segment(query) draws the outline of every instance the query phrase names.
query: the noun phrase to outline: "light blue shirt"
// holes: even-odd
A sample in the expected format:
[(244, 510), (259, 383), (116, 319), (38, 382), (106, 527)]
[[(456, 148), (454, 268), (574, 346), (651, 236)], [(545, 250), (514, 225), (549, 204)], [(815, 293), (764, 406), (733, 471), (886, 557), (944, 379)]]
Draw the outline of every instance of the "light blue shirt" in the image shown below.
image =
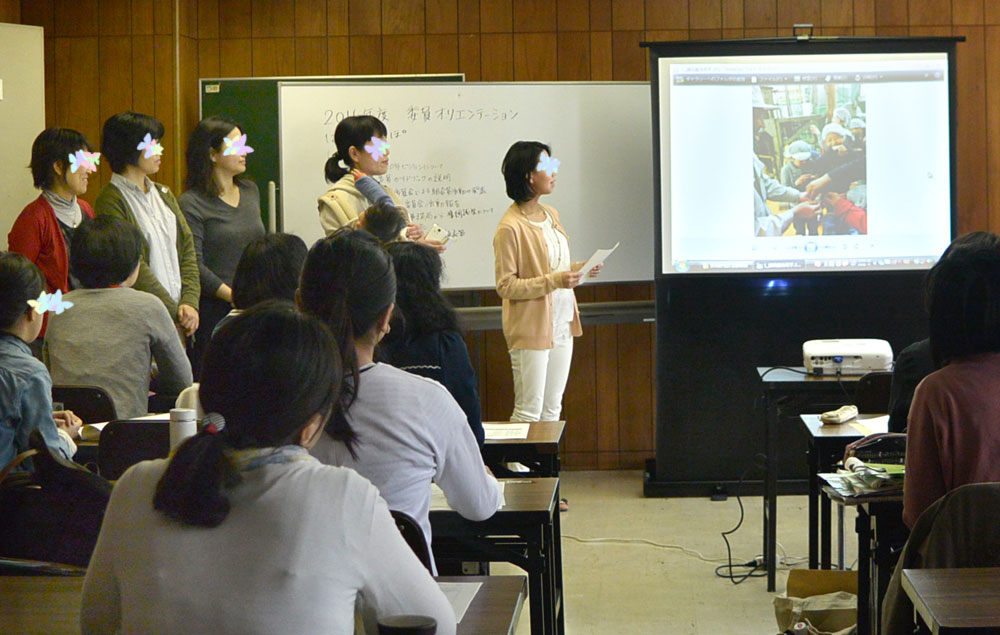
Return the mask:
[(6, 465), (20, 453), (28, 450), (28, 439), (31, 432), (38, 427), (48, 447), (54, 451), (62, 453), (67, 459), (71, 459), (73, 450), (58, 432), (53, 416), (51, 393), (52, 383), (49, 373), (42, 362), (33, 357), (27, 344), (18, 337), (0, 332), (0, 468)]

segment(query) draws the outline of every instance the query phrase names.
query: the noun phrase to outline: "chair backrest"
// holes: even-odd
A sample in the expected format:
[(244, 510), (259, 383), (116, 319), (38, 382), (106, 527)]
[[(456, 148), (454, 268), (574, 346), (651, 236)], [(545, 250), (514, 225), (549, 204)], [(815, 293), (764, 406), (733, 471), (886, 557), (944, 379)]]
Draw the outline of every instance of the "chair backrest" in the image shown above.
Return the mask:
[(404, 539), (416, 555), (422, 564), (433, 574), (431, 562), (431, 555), (421, 528), (415, 519), (402, 511), (389, 511)]
[(437, 632), (437, 623), (435, 619), (429, 616), (413, 615), (399, 615), (386, 617), (379, 619), (377, 623), (378, 635), (435, 635)]
[(170, 449), (169, 421), (161, 420), (123, 420), (110, 422), (101, 432), (98, 445), (98, 468), (101, 475), (110, 480), (116, 480), (131, 466), (141, 461), (168, 457)]
[(1000, 504), (1000, 483), (980, 483), (964, 485), (951, 491), (925, 510), (914, 525), (892, 576), (883, 604), (882, 620), (883, 632), (889, 635), (912, 632), (913, 604), (901, 589), (902, 569), (941, 568), (1000, 567), (1000, 523), (996, 522)]
[(859, 379), (855, 387), (855, 398), (854, 403), (861, 414), (880, 414), (888, 412), (892, 375), (891, 371), (874, 371), (866, 374)]
[(86, 573), (86, 568), (57, 563), (13, 558), (0, 557), (0, 576), (26, 576), (71, 577), (83, 577)]
[(52, 396), (53, 402), (61, 402), (65, 408), (71, 410), (86, 424), (117, 420), (117, 413), (112, 399), (104, 389), (96, 386), (84, 386), (54, 385), (52, 389)]
[(29, 437), (29, 446), (36, 452), (32, 457), (34, 471), (30, 474), (10, 474), (0, 486), (0, 556), (60, 563), (81, 567), (87, 566), (96, 543), (112, 489), (110, 483), (85, 468), (65, 459), (47, 447), (39, 431), (35, 429)]

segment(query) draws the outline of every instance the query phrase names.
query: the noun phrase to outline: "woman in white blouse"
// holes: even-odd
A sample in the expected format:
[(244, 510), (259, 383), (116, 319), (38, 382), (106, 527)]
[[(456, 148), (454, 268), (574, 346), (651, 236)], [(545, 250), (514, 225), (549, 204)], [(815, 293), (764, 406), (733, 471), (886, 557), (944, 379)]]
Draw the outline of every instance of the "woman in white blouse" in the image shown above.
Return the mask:
[(463, 410), (441, 383), (374, 361), (376, 345), (388, 330), (395, 299), (396, 281), (392, 260), (375, 237), (364, 230), (340, 229), (315, 244), (307, 255), (297, 296), (300, 308), (324, 321), (333, 331), (340, 345), (345, 378), (342, 416), (357, 435), (356, 442), (331, 427), (311, 451), (321, 462), (353, 468), (377, 486), (392, 510), (408, 513), (419, 523), (430, 548), (431, 540), (429, 511), (432, 480), (440, 486), (454, 511), (471, 520), (485, 520), (494, 514), (503, 502), (499, 484), (484, 466), (477, 442)]
[[(247, 311), (222, 328), (208, 345), (199, 395), (207, 413), (202, 431), (182, 444), (171, 459), (142, 462), (128, 470), (116, 484), (84, 584), (81, 621), (83, 633), (127, 632), (162, 633), (353, 633), (355, 625), (355, 604), (360, 599), (366, 620), (404, 614), (429, 615), (437, 621), (437, 633), (455, 633), (455, 616), (446, 598), (402, 538), (375, 487), (353, 471), (321, 464), (306, 451), (315, 444), (339, 402), (342, 366), (335, 341), (321, 322), (297, 312), (290, 303), (266, 302)], [(336, 419), (331, 432), (345, 439), (351, 436), (342, 419)]]

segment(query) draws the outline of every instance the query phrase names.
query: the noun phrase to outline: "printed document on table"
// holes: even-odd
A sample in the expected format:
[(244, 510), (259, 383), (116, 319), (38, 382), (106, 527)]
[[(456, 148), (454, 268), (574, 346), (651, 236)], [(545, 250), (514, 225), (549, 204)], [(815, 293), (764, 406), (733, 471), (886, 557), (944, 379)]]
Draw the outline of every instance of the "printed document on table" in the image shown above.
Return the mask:
[(469, 582), (438, 582), (439, 587), (446, 597), (453, 608), (457, 622), (461, 622), (475, 596), (482, 585), (482, 582), (467, 583)]
[(598, 249), (587, 261), (579, 271), (584, 272), (580, 284), (584, 283), (590, 278), (587, 274), (590, 270), (599, 265), (603, 264), (606, 259), (617, 249), (620, 244), (620, 240), (611, 249)]
[(527, 439), (530, 427), (530, 423), (483, 423), (486, 440), (522, 440)]

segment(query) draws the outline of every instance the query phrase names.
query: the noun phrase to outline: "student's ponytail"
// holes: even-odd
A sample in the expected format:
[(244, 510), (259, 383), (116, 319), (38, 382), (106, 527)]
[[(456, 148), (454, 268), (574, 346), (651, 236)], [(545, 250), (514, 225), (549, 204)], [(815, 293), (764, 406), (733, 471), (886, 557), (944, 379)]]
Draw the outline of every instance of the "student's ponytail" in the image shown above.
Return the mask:
[[(371, 115), (345, 117), (335, 128), (334, 137), (336, 151), (326, 162), (324, 170), (326, 181), (334, 183), (347, 174), (354, 165), (350, 155), (351, 147), (363, 149), (365, 144), (369, 142), (372, 137), (387, 137), (387, 129), (382, 121)], [(341, 162), (347, 166), (342, 168)]]
[[(254, 306), (223, 326), (209, 342), (205, 354), (199, 396), (206, 414), (202, 431), (179, 446), (157, 485), (153, 502), (154, 508), (168, 517), (192, 526), (215, 527), (224, 521), (231, 505), (225, 492), (242, 481), (231, 453), (244, 449), (271, 448), (299, 444), (302, 430), (319, 414), (326, 423), (338, 407), (342, 382), (341, 360), (337, 345), (328, 328), (319, 320), (299, 312), (289, 302), (269, 301)], [(341, 435), (350, 444), (355, 436), (344, 420)]]
[(216, 527), (225, 519), (230, 510), (230, 503), (223, 490), (234, 486), (240, 482), (241, 478), (225, 454), (226, 445), (221, 433), (210, 433), (204, 430), (181, 444), (157, 485), (154, 497), (154, 508), (169, 517), (189, 525), (207, 527)]

